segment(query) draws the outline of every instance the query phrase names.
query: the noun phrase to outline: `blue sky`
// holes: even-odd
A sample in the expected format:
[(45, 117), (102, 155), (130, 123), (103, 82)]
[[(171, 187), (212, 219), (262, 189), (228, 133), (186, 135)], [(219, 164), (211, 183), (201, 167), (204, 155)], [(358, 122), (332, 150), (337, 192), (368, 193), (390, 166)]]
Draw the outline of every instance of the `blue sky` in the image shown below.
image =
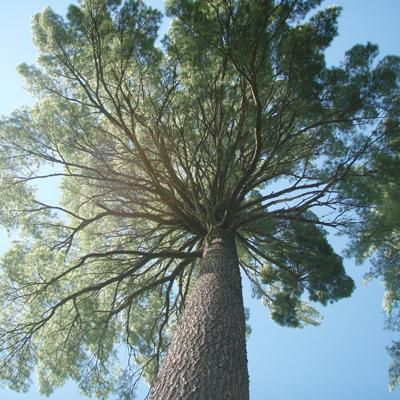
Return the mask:
[[(256, 300), (250, 298), (248, 288), (245, 283), (245, 302), (251, 313), (250, 323), (253, 331), (248, 342), (248, 348), (251, 400), (286, 400), (290, 399), (303, 400), (359, 400), (393, 400), (398, 398), (400, 391), (389, 393), (387, 387), (387, 370), (390, 361), (385, 348), (395, 336), (391, 333), (383, 330), (383, 316), (381, 305), (383, 291), (379, 282), (372, 282), (365, 286), (362, 282), (362, 275), (368, 270), (368, 266), (355, 266), (352, 260), (345, 260), (347, 271), (356, 280), (357, 288), (352, 297), (323, 309), (324, 319), (320, 327), (310, 327), (300, 330), (281, 328), (270, 320), (267, 310)], [(64, 13), (70, 0), (19, 0), (2, 2), (0, 18), (0, 52), (2, 59), (0, 66), (0, 114), (7, 114), (19, 106), (31, 103), (32, 99), (22, 90), (22, 83), (15, 71), (16, 65), (22, 62), (34, 62), (35, 53), (30, 37), (30, 17), (48, 5), (60, 13)], [(342, 59), (345, 51), (355, 43), (370, 41), (380, 46), (381, 54), (400, 54), (399, 30), (400, 0), (347, 0), (335, 1), (325, 0), (324, 5), (338, 4), (344, 7), (339, 26), (339, 36), (327, 53), (329, 64), (337, 64)], [(35, 388), (26, 394), (16, 394), (0, 387), (0, 400), (42, 400)], [(56, 400), (67, 399), (78, 400), (83, 399), (73, 383), (55, 392), (49, 399)], [(345, 244), (345, 239), (333, 237), (331, 242), (339, 252)], [(8, 240), (4, 232), (0, 230), (0, 252), (6, 248)], [(143, 387), (138, 393), (138, 400), (144, 399), (145, 391)], [(42, 187), (41, 191), (51, 193), (53, 187)], [(158, 0), (147, 3), (159, 6)]]

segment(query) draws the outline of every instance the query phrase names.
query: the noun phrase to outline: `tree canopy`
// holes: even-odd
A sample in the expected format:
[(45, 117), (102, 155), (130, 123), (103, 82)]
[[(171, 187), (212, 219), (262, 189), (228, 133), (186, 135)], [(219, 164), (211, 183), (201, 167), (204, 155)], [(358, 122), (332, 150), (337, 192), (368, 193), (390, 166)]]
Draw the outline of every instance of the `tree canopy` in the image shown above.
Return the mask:
[[(357, 239), (356, 251), (363, 257), (372, 246), (379, 247), (386, 260), (388, 254), (398, 254), (398, 228), (391, 216), (398, 211), (398, 138), (400, 58), (389, 56), (377, 61), (378, 49), (374, 44), (357, 45), (347, 51), (342, 65), (328, 68), (323, 54), (337, 33), (338, 7), (315, 11), (319, 0), (244, 0), (208, 1), (168, 0), (166, 8), (173, 21), (161, 47), (156, 42), (161, 13), (136, 0), (84, 0), (70, 6), (65, 19), (48, 8), (33, 18), (34, 41), (40, 55), (36, 65), (22, 65), (18, 68), (38, 102), (33, 107), (18, 110), (0, 122), (0, 222), (5, 228), (18, 230), (19, 236), (1, 260), (0, 299), (0, 379), (15, 389), (25, 389), (36, 366), (42, 393), (46, 394), (73, 377), (85, 393), (104, 398), (114, 390), (128, 398), (140, 377), (153, 380), (197, 275), (203, 248), (217, 228), (234, 232), (241, 268), (277, 323), (293, 327), (319, 323), (319, 315), (310, 303), (326, 304), (351, 295), (355, 284), (346, 274), (341, 259), (327, 242), (327, 227), (351, 231)], [(47, 204), (38, 198), (34, 183), (43, 180), (58, 182), (62, 195), (58, 204)], [(398, 273), (396, 263), (379, 266), (385, 277)], [(380, 165), (393, 166), (394, 173), (385, 181), (379, 173)], [(398, 306), (398, 288), (388, 288), (389, 304)], [(365, 225), (357, 224), (357, 212)], [(391, 227), (383, 230), (382, 221)]]

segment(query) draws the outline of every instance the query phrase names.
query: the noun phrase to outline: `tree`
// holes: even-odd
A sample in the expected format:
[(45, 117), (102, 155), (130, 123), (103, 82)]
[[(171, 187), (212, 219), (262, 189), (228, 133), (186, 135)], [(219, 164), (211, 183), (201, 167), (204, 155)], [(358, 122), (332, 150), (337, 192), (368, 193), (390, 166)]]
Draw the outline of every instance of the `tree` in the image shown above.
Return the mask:
[[(128, 398), (141, 375), (152, 383), (150, 399), (211, 398), (248, 399), (248, 384), (245, 342), (245, 315), (241, 293), (240, 270), (251, 280), (255, 294), (270, 308), (272, 318), (282, 325), (298, 327), (319, 322), (318, 314), (309, 301), (326, 304), (351, 295), (354, 285), (326, 238), (324, 227), (349, 229), (361, 204), (349, 187), (371, 177), (374, 150), (396, 132), (388, 122), (398, 111), (393, 100), (398, 90), (398, 58), (388, 57), (374, 65), (377, 49), (372, 44), (353, 46), (340, 67), (327, 68), (323, 53), (336, 34), (337, 7), (312, 13), (320, 0), (244, 1), (168, 1), (167, 10), (174, 20), (161, 50), (154, 45), (161, 14), (138, 1), (84, 0), (77, 6), (70, 6), (66, 20), (47, 9), (33, 19), (34, 40), (40, 53), (39, 66), (21, 65), (20, 70), (38, 101), (34, 108), (17, 111), (1, 122), (1, 222), (6, 228), (19, 228), (20, 238), (3, 257), (0, 295), (2, 307), (0, 337), (2, 380), (16, 389), (25, 389), (36, 366), (42, 391), (46, 394), (69, 378), (75, 379), (86, 393), (105, 398), (113, 390)], [(34, 182), (61, 176), (62, 197), (59, 204), (46, 204), (35, 195)], [(118, 360), (126, 358), (124, 367), (118, 368)]]
[[(398, 58), (388, 57), (381, 65), (380, 75), (391, 84), (387, 89), (390, 94), (387, 104), (389, 110), (384, 125), (383, 139), (372, 146), (368, 165), (363, 167), (369, 171), (362, 179), (350, 181), (346, 184), (344, 190), (356, 200), (357, 210), (360, 219), (359, 223), (348, 228), (347, 233), (354, 239), (348, 249), (350, 255), (355, 255), (360, 263), (371, 258), (372, 266), (370, 272), (366, 274), (366, 279), (379, 278), (383, 280), (385, 291), (383, 307), (387, 314), (386, 327), (397, 332), (400, 328), (400, 248), (399, 244), (400, 232), (399, 226), (400, 212), (399, 202), (400, 188), (399, 168), (400, 164), (400, 145), (399, 136), (400, 130), (399, 105), (400, 93), (398, 89), (398, 84), (399, 63)], [(400, 382), (400, 341), (395, 341), (388, 349), (393, 361), (389, 371), (390, 388), (394, 389)], [(393, 91), (393, 86), (397, 88)]]

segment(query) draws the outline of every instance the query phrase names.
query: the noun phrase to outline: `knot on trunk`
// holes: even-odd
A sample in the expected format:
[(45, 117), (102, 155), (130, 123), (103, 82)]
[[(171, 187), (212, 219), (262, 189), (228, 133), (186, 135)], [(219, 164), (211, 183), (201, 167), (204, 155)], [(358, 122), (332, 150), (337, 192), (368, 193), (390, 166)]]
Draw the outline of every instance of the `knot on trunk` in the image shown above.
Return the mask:
[(205, 239), (206, 245), (205, 244), (204, 254), (213, 249), (218, 249), (223, 247), (229, 243), (232, 243), (233, 239), (233, 233), (223, 228), (216, 226), (218, 227), (212, 227), (209, 231)]

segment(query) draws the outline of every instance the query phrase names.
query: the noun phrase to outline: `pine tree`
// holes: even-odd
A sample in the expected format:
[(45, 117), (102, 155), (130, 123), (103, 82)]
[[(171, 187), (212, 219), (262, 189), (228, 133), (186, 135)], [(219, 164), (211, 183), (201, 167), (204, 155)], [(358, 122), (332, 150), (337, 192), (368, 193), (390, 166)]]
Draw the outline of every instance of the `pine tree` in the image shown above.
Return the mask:
[[(37, 65), (18, 67), (38, 102), (32, 108), (19, 110), (0, 122), (0, 221), (6, 228), (19, 230), (19, 238), (1, 260), (0, 379), (15, 389), (24, 389), (36, 367), (41, 391), (46, 394), (72, 377), (85, 393), (104, 398), (116, 390), (122, 398), (129, 398), (140, 376), (151, 382), (150, 400), (209, 399), (247, 400), (249, 395), (245, 339), (246, 331), (240, 274), (250, 279), (254, 292), (271, 311), (271, 317), (281, 325), (293, 327), (319, 323), (319, 315), (310, 302), (326, 305), (351, 295), (355, 284), (346, 274), (341, 259), (327, 242), (325, 228), (348, 229), (354, 223), (354, 209), (360, 211), (359, 195), (348, 188), (373, 176), (373, 151), (397, 131), (389, 122), (398, 111), (395, 102), (399, 79), (399, 58), (387, 57), (376, 64), (377, 48), (371, 44), (353, 46), (340, 67), (326, 67), (323, 54), (337, 33), (338, 7), (315, 12), (319, 0), (169, 0), (166, 9), (173, 22), (161, 49), (155, 43), (161, 14), (138, 0), (82, 0), (69, 8), (65, 20), (48, 8), (34, 17), (33, 34), (40, 55)], [(58, 182), (60, 178), (60, 203), (47, 205), (35, 192), (36, 181)]]
[[(386, 327), (391, 330), (398, 331), (400, 327), (400, 249), (399, 243), (400, 235), (400, 177), (399, 173), (400, 161), (400, 92), (398, 88), (398, 74), (400, 67), (398, 57), (389, 57), (381, 63), (379, 72), (381, 79), (387, 82), (387, 93), (391, 95), (386, 102), (388, 111), (383, 126), (379, 127), (382, 138), (371, 147), (368, 163), (363, 166), (362, 178), (351, 180), (343, 184), (342, 190), (354, 199), (359, 219), (358, 223), (347, 227), (346, 232), (353, 240), (348, 247), (348, 254), (355, 256), (357, 261), (361, 263), (371, 259), (372, 267), (365, 277), (367, 281), (377, 277), (383, 281), (385, 291), (383, 307), (387, 314)], [(394, 341), (388, 349), (392, 359), (392, 363), (389, 369), (389, 384), (392, 391), (400, 382), (400, 341)]]

